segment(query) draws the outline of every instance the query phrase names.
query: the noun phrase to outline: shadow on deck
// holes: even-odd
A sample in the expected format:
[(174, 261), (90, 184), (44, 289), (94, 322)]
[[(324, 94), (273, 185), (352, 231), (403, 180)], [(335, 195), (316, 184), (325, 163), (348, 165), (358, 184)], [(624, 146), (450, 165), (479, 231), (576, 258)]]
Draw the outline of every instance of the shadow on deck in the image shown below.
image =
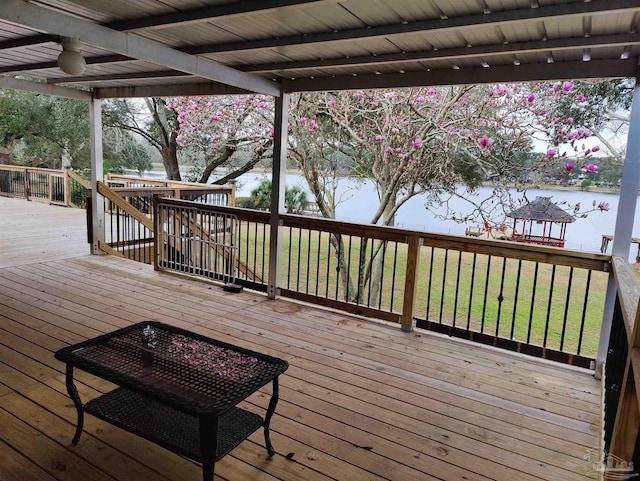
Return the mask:
[[(232, 295), (213, 285), (156, 272), (150, 267), (110, 256), (85, 256), (62, 259), (40, 258), (41, 244), (27, 256), (32, 262), (0, 268), (0, 480), (201, 480), (200, 466), (89, 416), (85, 419), (85, 433), (77, 447), (70, 446), (75, 424), (75, 411), (64, 386), (64, 366), (53, 358), (53, 352), (63, 346), (146, 319), (154, 319), (289, 360), (291, 367), (281, 378), (281, 399), (272, 424), (272, 439), (278, 455), (268, 460), (260, 431), (216, 465), (217, 479), (274, 481), (315, 480), (574, 480), (597, 479), (584, 455), (600, 445), (600, 384), (586, 371), (423, 332), (402, 333), (398, 328), (283, 300), (268, 301), (264, 296), (247, 292)], [(84, 402), (113, 387), (89, 375), (79, 375), (79, 389)], [(269, 399), (268, 389), (249, 398), (244, 407), (261, 412)], [(15, 249), (22, 243), (3, 234), (1, 242)], [(0, 221), (5, 220), (5, 207), (0, 203)], [(24, 218), (31, 204), (22, 201)], [(38, 229), (24, 225), (19, 232)]]

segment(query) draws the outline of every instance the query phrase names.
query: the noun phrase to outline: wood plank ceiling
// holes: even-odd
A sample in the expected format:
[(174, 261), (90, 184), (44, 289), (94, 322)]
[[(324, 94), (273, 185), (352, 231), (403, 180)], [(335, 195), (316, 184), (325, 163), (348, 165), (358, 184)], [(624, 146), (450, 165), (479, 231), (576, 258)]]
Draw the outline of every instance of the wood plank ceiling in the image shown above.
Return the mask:
[[(49, 83), (93, 89), (97, 97), (210, 93), (249, 90), (268, 92), (272, 83), (286, 91), (369, 88), (554, 79), (635, 76), (640, 52), (640, 0), (305, 0), (109, 0), (39, 0), (35, 2), (4, 0), (0, 6), (0, 75), (21, 75)], [(79, 36), (88, 68), (81, 76), (70, 77), (57, 68), (60, 36)], [(195, 59), (194, 68), (181, 61)]]

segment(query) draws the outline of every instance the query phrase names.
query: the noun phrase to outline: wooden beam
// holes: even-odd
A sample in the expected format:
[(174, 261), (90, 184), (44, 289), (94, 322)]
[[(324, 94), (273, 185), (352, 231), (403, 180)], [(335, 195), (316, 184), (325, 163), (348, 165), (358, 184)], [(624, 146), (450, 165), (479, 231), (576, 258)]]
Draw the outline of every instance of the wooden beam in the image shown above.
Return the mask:
[[(57, 61), (46, 61), (44, 62), (38, 62), (29, 64), (11, 65), (0, 67), (0, 73), (15, 73), (20, 72), (42, 70), (58, 68)], [(86, 57), (85, 61), (87, 65), (105, 64), (123, 62), (136, 61), (137, 59), (121, 55), (106, 55), (104, 56)]]
[(50, 95), (72, 99), (86, 101), (92, 101), (92, 95), (90, 92), (77, 89), (57, 86), (44, 83), (31, 81), (12, 77), (0, 77), (0, 88), (10, 89)]
[(248, 91), (223, 84), (213, 82), (209, 83), (179, 84), (148, 86), (112, 87), (94, 88), (94, 96), (97, 98), (132, 98), (155, 97), (190, 96), (229, 95), (248, 94)]
[(283, 80), (283, 88), (287, 92), (321, 91), (334, 90), (391, 88), (445, 85), (457, 85), (508, 82), (519, 82), (568, 79), (634, 77), (637, 69), (637, 59), (628, 59), (624, 60), (603, 60), (567, 62), (558, 62), (551, 64), (527, 64), (516, 66), (508, 65), (485, 68), (480, 66), (472, 68), (431, 70), (392, 74), (352, 76), (321, 77), (290, 80)]
[(39, 35), (25, 36), (7, 39), (0, 42), (0, 50), (4, 50), (17, 48), (51, 42), (59, 42), (60, 37), (56, 35), (41, 34)]
[(0, 4), (0, 18), (19, 25), (24, 25), (44, 32), (78, 38), (83, 42), (119, 54), (151, 62), (198, 76), (255, 92), (275, 96), (280, 96), (280, 87), (274, 82), (248, 73), (242, 72), (204, 58), (198, 58), (168, 47), (164, 44), (131, 34), (119, 32), (88, 21), (20, 0), (3, 0)]
[(441, 31), (454, 30), (476, 26), (485, 26), (543, 20), (554, 18), (602, 14), (617, 12), (627, 12), (631, 14), (640, 9), (640, 0), (594, 0), (590, 2), (571, 3), (533, 8), (523, 8), (487, 13), (483, 13), (395, 24), (315, 33), (227, 43), (196, 46), (186, 48), (182, 51), (192, 54), (205, 54), (271, 48), (296, 45), (307, 45), (316, 43), (363, 39), (421, 32), (437, 33)]
[(124, 73), (120, 74), (102, 75), (78, 76), (73, 77), (69, 76), (65, 77), (51, 78), (47, 79), (47, 84), (54, 84), (67, 83), (71, 84), (97, 82), (101, 81), (128, 80), (154, 78), (193, 77), (189, 74), (174, 70), (160, 70), (156, 71), (143, 71)]
[(423, 50), (388, 54), (318, 59), (303, 61), (267, 63), (238, 67), (238, 69), (247, 72), (274, 72), (282, 70), (293, 71), (297, 70), (364, 65), (382, 65), (433, 60), (454, 60), (464, 58), (476, 58), (491, 55), (518, 55), (527, 53), (546, 52), (551, 50), (555, 52), (587, 47), (591, 48), (620, 47), (640, 44), (640, 37), (636, 34), (622, 34), (620, 35), (603, 35), (584, 38), (584, 36), (540, 41), (520, 42), (504, 44), (494, 44), (478, 46)]

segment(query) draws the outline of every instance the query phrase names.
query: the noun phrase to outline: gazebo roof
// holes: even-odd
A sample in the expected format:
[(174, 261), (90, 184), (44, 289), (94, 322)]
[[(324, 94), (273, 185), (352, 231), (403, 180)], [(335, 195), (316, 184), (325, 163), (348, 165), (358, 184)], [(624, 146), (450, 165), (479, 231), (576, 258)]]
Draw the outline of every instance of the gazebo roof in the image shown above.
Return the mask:
[(575, 221), (575, 218), (553, 203), (550, 197), (539, 197), (533, 201), (507, 214), (507, 216), (516, 219), (541, 221), (561, 223), (570, 223)]
[[(640, 55), (640, 0), (392, 0), (204, 0), (37, 0), (1, 0), (0, 5), (0, 75), (0, 87), (26, 88), (26, 84), (11, 77), (21, 74), (45, 83), (34, 89), (73, 97), (63, 86), (92, 90), (96, 98), (229, 93), (253, 91), (279, 96), (282, 92), (539, 80), (635, 76)], [(79, 38), (88, 67), (81, 76), (66, 76), (57, 65), (61, 37)]]

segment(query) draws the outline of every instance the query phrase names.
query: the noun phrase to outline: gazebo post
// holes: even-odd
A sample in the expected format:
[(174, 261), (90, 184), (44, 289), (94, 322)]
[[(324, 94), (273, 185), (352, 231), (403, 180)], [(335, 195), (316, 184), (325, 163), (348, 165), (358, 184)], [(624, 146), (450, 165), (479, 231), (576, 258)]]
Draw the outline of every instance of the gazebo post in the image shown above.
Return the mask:
[[(640, 180), (640, 78), (637, 72), (636, 76), (627, 142), (627, 146), (623, 169), (612, 249), (612, 256), (619, 256), (628, 259), (629, 254)], [(596, 361), (596, 378), (600, 378), (602, 374), (602, 368), (606, 358), (617, 292), (614, 277), (610, 272), (608, 283), (601, 329), (599, 346)]]

